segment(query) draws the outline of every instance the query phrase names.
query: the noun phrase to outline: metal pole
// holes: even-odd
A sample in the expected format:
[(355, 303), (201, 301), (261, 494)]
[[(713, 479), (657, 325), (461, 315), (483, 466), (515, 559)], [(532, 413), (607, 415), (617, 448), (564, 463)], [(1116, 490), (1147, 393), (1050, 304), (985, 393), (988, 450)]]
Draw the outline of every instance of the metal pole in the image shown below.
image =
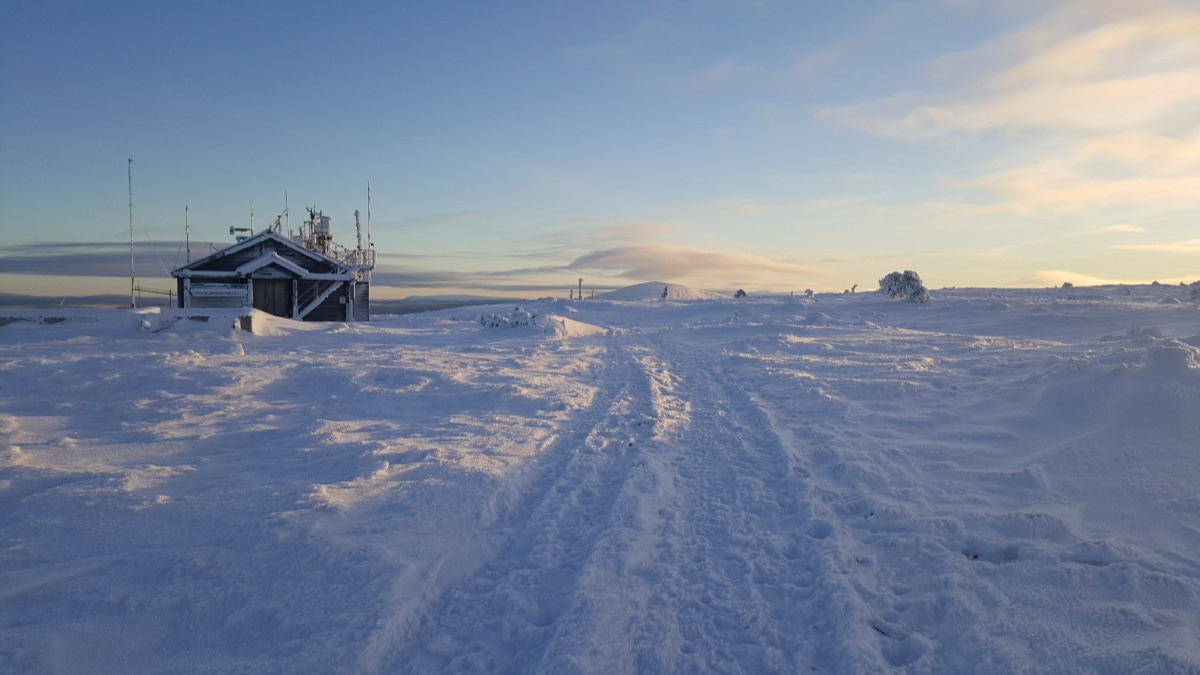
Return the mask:
[(135, 282), (134, 253), (133, 244), (133, 217), (132, 194), (132, 159), (128, 157), (127, 171), (129, 200), (129, 227), (130, 249), (131, 299), (131, 308), (137, 308), (134, 292)]
[(185, 240), (187, 264), (190, 264), (190, 232), (188, 222), (188, 206), (185, 205)]

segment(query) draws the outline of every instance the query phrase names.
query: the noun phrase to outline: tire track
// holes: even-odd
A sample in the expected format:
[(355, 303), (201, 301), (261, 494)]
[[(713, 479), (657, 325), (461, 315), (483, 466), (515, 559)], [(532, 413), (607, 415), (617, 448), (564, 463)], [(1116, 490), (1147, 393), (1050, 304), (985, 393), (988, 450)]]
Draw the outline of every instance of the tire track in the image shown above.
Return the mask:
[(835, 575), (838, 527), (809, 496), (810, 472), (790, 436), (779, 433), (753, 396), (728, 376), (719, 360), (705, 357), (689, 345), (674, 346), (662, 339), (655, 340), (659, 356), (676, 375), (673, 395), (690, 403), (692, 422), (662, 440), (675, 490), (668, 507), (661, 510), (651, 611), (642, 620), (642, 633), (658, 633), (657, 650), (639, 655), (638, 669), (671, 672), (795, 672), (873, 668), (878, 662), (855, 645), (858, 637), (844, 619), (856, 614), (857, 595)]
[(611, 342), (601, 390), (584, 419), (547, 451), (540, 474), (524, 500), (511, 510), (500, 529), (499, 554), (470, 580), (435, 599), (416, 625), (389, 643), (388, 655), (372, 664), (388, 672), (468, 671), (481, 672), (512, 672), (526, 670), (554, 650), (555, 636), (571, 618), (565, 615), (580, 603), (573, 601), (583, 575), (591, 568), (597, 547), (614, 528), (614, 508), (638, 458), (640, 441), (651, 429), (650, 402), (629, 357), (619, 341)]

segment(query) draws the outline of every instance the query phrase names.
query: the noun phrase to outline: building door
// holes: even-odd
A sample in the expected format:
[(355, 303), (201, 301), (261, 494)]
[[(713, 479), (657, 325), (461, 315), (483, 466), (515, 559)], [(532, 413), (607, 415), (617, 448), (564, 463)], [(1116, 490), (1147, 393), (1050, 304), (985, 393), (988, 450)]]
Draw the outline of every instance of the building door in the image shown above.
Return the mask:
[(291, 292), (292, 280), (268, 279), (254, 279), (253, 284), (254, 291), (253, 308), (281, 317), (290, 317), (292, 309)]

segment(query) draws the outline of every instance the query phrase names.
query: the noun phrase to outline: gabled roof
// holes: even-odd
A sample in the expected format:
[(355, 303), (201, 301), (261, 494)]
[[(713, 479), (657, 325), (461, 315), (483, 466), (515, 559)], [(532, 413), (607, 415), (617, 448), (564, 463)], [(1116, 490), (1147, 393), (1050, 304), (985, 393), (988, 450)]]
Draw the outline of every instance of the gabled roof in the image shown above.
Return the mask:
[(239, 276), (246, 276), (264, 267), (271, 265), (275, 265), (298, 276), (302, 277), (308, 275), (309, 271), (281, 257), (273, 251), (257, 258), (238, 267), (235, 271)]
[[(200, 269), (219, 259), (236, 254), (266, 241), (271, 240), (317, 262), (328, 264), (337, 270), (336, 274), (340, 276), (350, 272), (346, 265), (336, 259), (316, 251), (310, 250), (270, 229), (267, 229), (242, 241), (171, 271), (172, 277), (191, 276), (190, 272)], [(274, 263), (301, 276), (312, 276), (312, 274), (272, 253), (238, 267), (237, 273), (242, 274), (245, 267), (257, 264), (265, 258), (274, 257), (245, 272), (247, 274), (266, 265)]]

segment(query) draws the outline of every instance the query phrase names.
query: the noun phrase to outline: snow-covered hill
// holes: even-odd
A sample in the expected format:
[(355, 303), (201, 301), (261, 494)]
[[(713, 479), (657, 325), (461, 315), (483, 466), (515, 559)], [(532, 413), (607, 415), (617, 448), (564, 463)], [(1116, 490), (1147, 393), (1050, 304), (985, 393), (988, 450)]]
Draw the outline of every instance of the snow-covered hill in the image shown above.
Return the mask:
[(667, 295), (666, 300), (705, 300), (732, 297), (732, 294), (724, 295), (715, 292), (696, 289), (683, 285), (660, 282), (647, 282), (630, 286), (596, 296), (597, 299), (620, 301), (632, 301), (663, 300), (664, 290)]
[(1200, 310), (1186, 288), (1148, 287), (1041, 290), (941, 290), (928, 305), (890, 300), (879, 294), (691, 302), (550, 302), (455, 309), (364, 324), (305, 324), (256, 315), (248, 326), (232, 313), (203, 320), (166, 313), (92, 310), (0, 312), (0, 672), (996, 672), (1200, 672), (1200, 460)]

